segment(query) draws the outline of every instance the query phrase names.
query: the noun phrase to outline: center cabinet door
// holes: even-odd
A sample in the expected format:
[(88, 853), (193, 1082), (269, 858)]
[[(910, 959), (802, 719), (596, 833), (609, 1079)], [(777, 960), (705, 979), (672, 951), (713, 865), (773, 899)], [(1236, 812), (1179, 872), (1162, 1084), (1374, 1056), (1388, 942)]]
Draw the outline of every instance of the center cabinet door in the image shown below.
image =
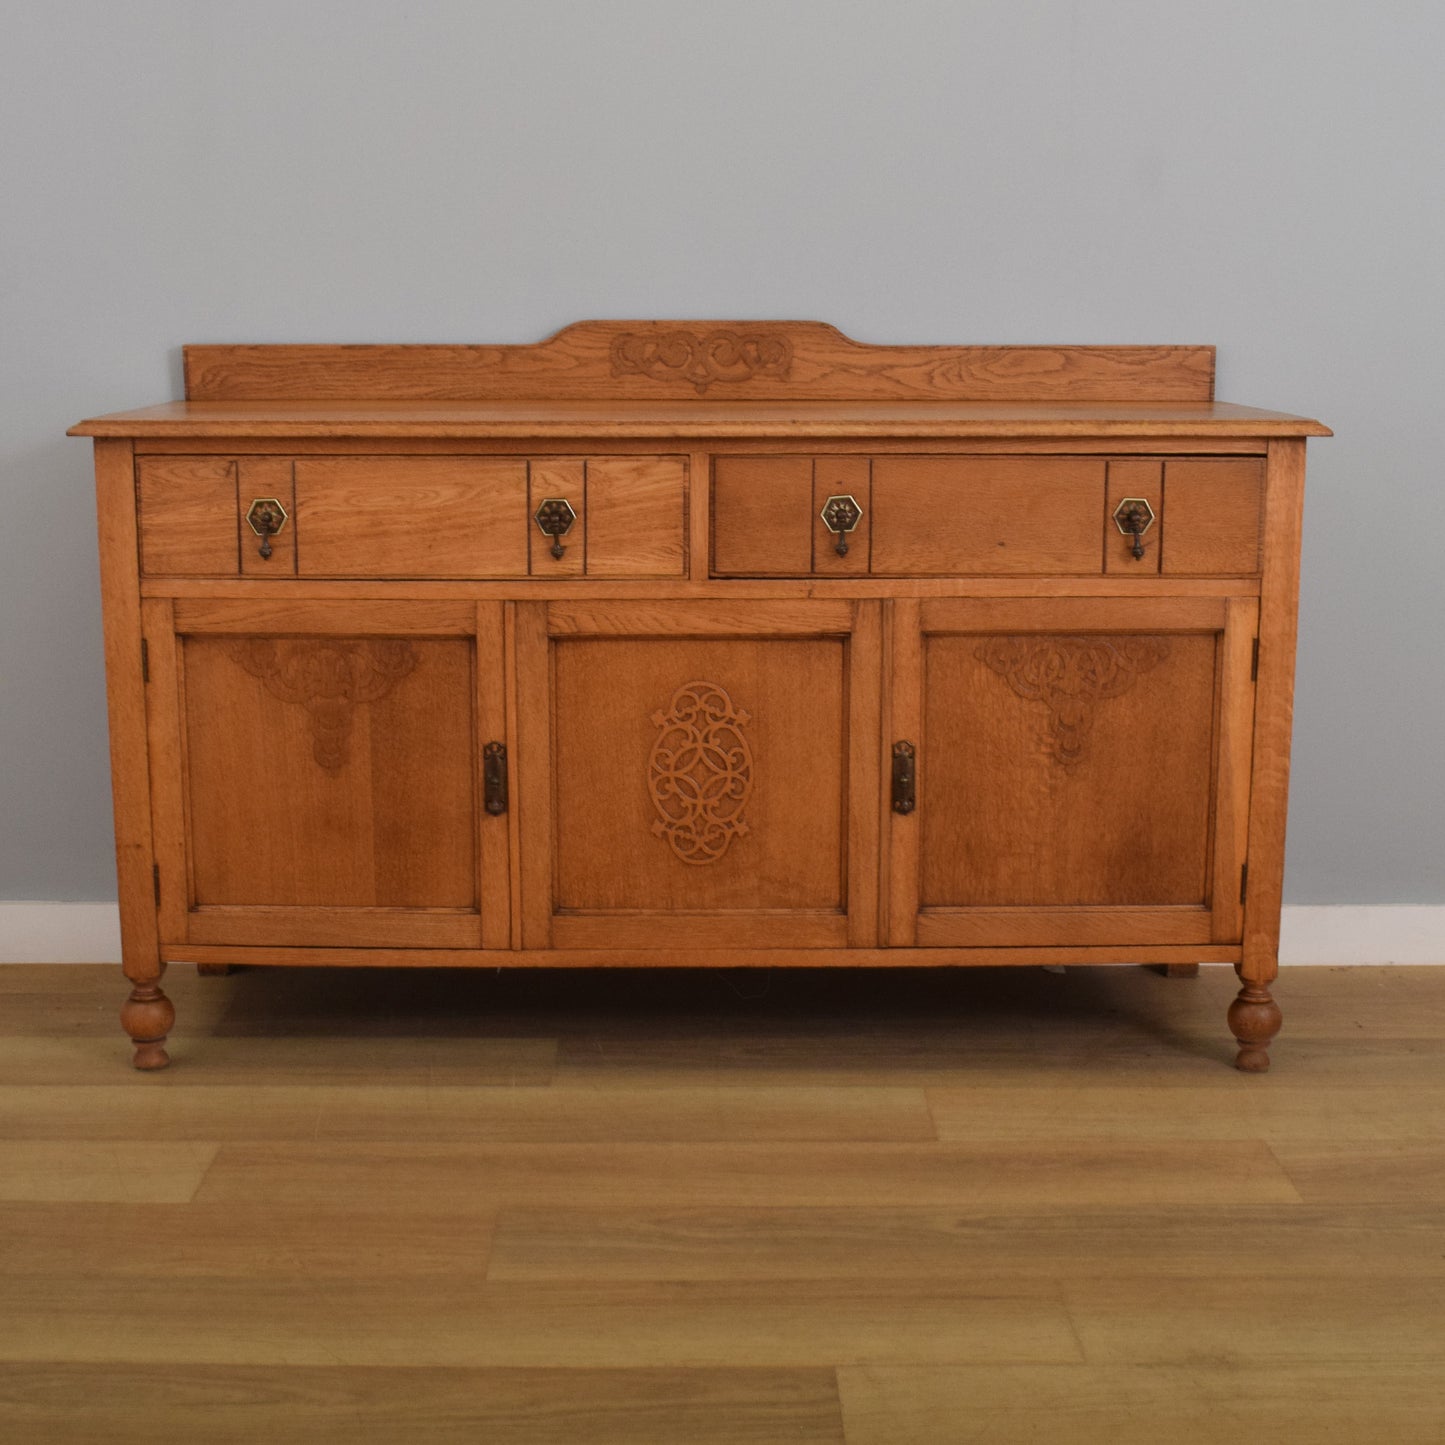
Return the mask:
[(516, 606), (523, 945), (540, 949), (808, 949), (876, 945), (881, 604), (870, 601), (524, 602)]
[(1251, 674), (1258, 607), (1254, 598), (947, 599), (894, 602), (888, 739), (914, 748), (914, 806), (891, 814), (887, 938), (892, 946), (1138, 946), (1230, 944), (1240, 940), (1254, 696)]
[(142, 604), (149, 676), (146, 688), (161, 938), (176, 958), (186, 945), (451, 948), (506, 947), (509, 942), (508, 817), (486, 809), (485, 745), (506, 740), (502, 604), (446, 601), (259, 601), (152, 599)]

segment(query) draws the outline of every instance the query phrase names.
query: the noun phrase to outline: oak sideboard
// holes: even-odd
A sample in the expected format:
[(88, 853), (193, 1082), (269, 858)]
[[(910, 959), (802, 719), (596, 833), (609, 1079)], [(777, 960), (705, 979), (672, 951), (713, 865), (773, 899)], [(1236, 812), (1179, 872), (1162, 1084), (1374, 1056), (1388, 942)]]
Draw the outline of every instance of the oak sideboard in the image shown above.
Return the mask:
[(94, 438), (124, 972), (133, 986), (121, 1013), (139, 1069), (163, 1068), (175, 1013), (160, 984), (167, 964), (460, 966), (1234, 964), (1242, 985), (1228, 1015), (1240, 1069), (1264, 1071), (1281, 1016), (1269, 990), (1277, 970), (1306, 437), (1331, 434), (1317, 421), (1215, 401), (1212, 347), (871, 346), (818, 323), (581, 322), (536, 345), (204, 345), (185, 348), (186, 400), (81, 422), (71, 433)]

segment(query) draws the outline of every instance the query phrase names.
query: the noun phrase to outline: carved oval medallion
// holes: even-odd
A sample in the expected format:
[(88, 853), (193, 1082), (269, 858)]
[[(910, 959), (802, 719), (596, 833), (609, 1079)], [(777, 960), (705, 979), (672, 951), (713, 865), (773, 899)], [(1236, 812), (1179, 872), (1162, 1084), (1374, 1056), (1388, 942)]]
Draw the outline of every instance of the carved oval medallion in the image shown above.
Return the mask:
[(662, 333), (623, 333), (614, 338), (611, 349), (613, 376), (640, 374), (655, 380), (686, 379), (701, 396), (712, 382), (747, 382), (758, 376), (787, 379), (792, 364), (792, 344), (786, 337), (729, 330), (714, 331), (701, 335), (684, 329)]
[(748, 825), (741, 815), (752, 790), (754, 761), (745, 731), (751, 714), (737, 707), (723, 687), (700, 680), (677, 689), (666, 708), (651, 715), (658, 731), (649, 759), (648, 788), (658, 817), (651, 827), (655, 835), (665, 839), (682, 862), (692, 865), (709, 864), (722, 858), (735, 838), (747, 834)]

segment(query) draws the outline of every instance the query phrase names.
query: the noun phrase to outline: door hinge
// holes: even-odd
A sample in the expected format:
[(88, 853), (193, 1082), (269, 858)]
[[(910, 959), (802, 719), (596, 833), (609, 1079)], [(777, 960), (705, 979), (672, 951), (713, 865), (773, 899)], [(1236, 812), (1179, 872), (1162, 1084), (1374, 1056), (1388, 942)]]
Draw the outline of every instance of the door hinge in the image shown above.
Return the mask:
[(1240, 882), (1239, 901), (1241, 905), (1245, 903), (1247, 893), (1248, 871), (1248, 863), (1241, 865), (1241, 875)]
[(1258, 636), (1256, 636), (1253, 641), (1252, 651), (1251, 672), (1251, 682), (1257, 681), (1259, 661), (1260, 643)]
[(140, 644), (141, 666), (143, 682), (148, 684), (149, 680), (149, 656), (148, 643), (147, 639), (142, 638)]
[(161, 900), (161, 889), (160, 870), (158, 864), (153, 864), (153, 885), (154, 901), (157, 908), (159, 908)]

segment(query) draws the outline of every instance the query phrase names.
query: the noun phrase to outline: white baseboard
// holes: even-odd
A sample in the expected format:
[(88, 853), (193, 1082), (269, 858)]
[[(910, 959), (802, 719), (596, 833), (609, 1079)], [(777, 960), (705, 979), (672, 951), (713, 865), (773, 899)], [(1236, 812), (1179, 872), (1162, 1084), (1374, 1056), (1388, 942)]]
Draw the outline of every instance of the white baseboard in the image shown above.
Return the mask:
[[(1281, 965), (1445, 964), (1445, 906), (1293, 905), (1282, 910)], [(118, 962), (120, 957), (119, 909), (112, 903), (0, 902), (0, 964), (25, 962), (60, 963)]]

